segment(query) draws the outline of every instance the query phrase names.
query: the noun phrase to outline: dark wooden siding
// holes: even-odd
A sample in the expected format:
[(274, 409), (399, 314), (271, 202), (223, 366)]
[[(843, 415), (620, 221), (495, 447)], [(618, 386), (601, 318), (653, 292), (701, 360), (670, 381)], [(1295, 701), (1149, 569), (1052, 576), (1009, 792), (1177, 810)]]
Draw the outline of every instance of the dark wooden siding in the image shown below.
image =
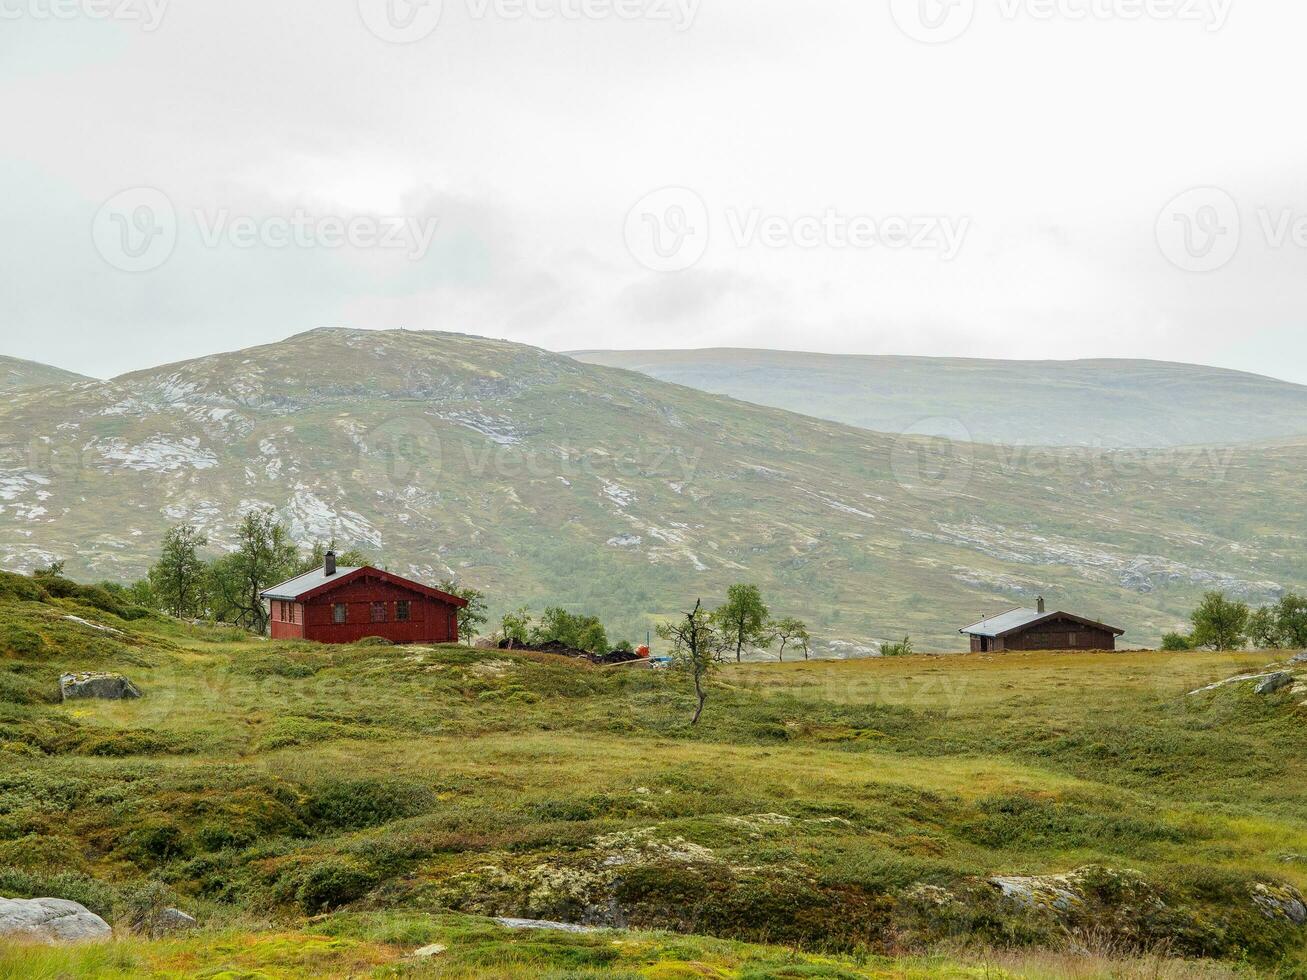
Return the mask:
[[(457, 607), (393, 582), (387, 582), (368, 576), (353, 580), (342, 586), (312, 598), (304, 607), (303, 637), (325, 643), (352, 643), (370, 636), (382, 637), (397, 643), (451, 643), (457, 641)], [(406, 622), (396, 621), (396, 602), (410, 602), (410, 619)], [(346, 606), (346, 622), (342, 624), (334, 622), (333, 609), (337, 603)], [(384, 610), (384, 621), (374, 623), (372, 614), (374, 603)]]
[(1068, 620), (1059, 619), (1035, 625), (1028, 629), (1013, 633), (996, 641), (998, 650), (1038, 651), (1043, 650), (1115, 650), (1116, 636), (1111, 631)]

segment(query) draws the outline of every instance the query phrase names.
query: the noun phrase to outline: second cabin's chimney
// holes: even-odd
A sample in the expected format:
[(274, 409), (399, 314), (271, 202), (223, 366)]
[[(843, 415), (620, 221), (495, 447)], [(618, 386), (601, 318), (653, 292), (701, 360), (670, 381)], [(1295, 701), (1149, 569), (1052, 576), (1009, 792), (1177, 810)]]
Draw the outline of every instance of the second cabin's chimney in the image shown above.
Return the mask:
[[(328, 550), (325, 555), (325, 576), (330, 577), (336, 575), (337, 571), (336, 556), (334, 550)], [(1041, 611), (1042, 609), (1042, 599), (1041, 601)]]
[[(1043, 596), (1039, 596), (1037, 599), (1037, 613), (1044, 614), (1046, 610), (1045, 600)], [(334, 572), (334, 560), (332, 566)]]

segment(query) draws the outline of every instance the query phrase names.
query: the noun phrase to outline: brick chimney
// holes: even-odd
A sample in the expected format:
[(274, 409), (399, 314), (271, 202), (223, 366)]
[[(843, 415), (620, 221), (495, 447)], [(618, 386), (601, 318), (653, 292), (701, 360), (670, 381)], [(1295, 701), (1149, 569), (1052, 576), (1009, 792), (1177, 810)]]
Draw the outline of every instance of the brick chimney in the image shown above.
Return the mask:
[(1043, 615), (1046, 611), (1046, 606), (1044, 596), (1039, 596), (1037, 599), (1037, 612)]
[[(330, 577), (336, 575), (337, 571), (336, 556), (334, 550), (328, 550), (325, 555), (325, 567), (324, 571), (326, 577)], [(1042, 608), (1042, 599), (1041, 601), (1041, 610)]]

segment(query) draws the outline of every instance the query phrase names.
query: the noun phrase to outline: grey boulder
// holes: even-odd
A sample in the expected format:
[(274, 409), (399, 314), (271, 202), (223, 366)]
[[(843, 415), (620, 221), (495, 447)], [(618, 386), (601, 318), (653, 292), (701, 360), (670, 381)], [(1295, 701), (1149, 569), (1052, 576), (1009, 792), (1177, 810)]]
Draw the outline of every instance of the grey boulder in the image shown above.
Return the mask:
[(1307, 902), (1297, 889), (1287, 885), (1278, 885), (1256, 884), (1251, 889), (1252, 900), (1268, 918), (1284, 920), (1301, 927), (1307, 924)]
[(87, 699), (123, 700), (140, 698), (142, 694), (127, 678), (119, 674), (101, 673), (64, 674), (60, 680), (62, 700)]
[(154, 912), (133, 924), (133, 929), (152, 938), (158, 938), (195, 928), (198, 924), (194, 917), (177, 908), (169, 907)]
[(112, 929), (102, 918), (75, 902), (50, 898), (42, 898), (29, 900), (0, 898), (0, 937), (9, 940), (23, 940), (53, 945), (103, 941), (112, 938)]
[(1269, 695), (1277, 692), (1293, 684), (1294, 680), (1293, 675), (1286, 672), (1276, 672), (1262, 679), (1255, 689), (1255, 693), (1259, 695)]

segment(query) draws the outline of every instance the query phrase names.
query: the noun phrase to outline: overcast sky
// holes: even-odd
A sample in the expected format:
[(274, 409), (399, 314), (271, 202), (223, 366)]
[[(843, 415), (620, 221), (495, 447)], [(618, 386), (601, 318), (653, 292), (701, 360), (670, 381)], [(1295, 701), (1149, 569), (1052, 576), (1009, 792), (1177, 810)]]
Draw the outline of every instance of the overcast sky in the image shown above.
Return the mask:
[(556, 349), (730, 346), (996, 357), (1147, 357), (1224, 365), (1307, 383), (1307, 129), (1302, 120), (1301, 39), (1307, 35), (1307, 6), (1293, 0), (774, 0), (448, 0), (410, 7), (408, 0), (0, 0), (0, 351), (103, 377), (154, 364), (266, 342), (322, 325), (450, 330), (503, 337)]

